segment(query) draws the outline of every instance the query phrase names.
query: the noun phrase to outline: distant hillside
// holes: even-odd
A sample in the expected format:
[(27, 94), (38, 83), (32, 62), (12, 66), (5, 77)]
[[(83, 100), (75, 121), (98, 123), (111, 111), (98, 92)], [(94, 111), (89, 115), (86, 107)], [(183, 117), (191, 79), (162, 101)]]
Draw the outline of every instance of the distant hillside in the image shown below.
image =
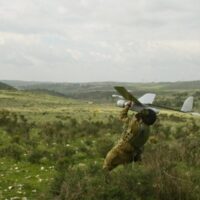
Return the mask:
[(12, 80), (0, 80), (2, 82), (9, 85), (19, 89), (22, 89), (23, 87), (32, 86), (36, 85), (41, 83), (41, 84), (45, 82), (30, 81), (26, 81)]
[(0, 90), (17, 90), (15, 88), (7, 84), (0, 82)]
[(200, 81), (178, 82), (167, 82), (153, 83), (155, 82), (149, 83), (141, 83), (107, 82), (102, 82), (80, 83), (61, 83), (39, 82), (14, 81), (3, 81), (19, 89), (26, 90), (37, 90), (41, 91), (41, 90), (50, 92), (51, 90), (54, 94), (62, 95), (73, 98), (82, 99), (95, 100), (93, 99), (102, 100), (111, 100), (111, 95), (117, 92), (114, 90), (114, 86), (119, 85), (123, 86), (132, 91), (133, 95), (139, 96), (147, 92), (153, 92), (158, 94), (162, 94), (182, 92), (189, 92), (188, 94), (195, 91), (200, 90)]
[(29, 91), (33, 93), (40, 94), (47, 94), (53, 96), (67, 97), (66, 96), (65, 94), (64, 96), (64, 94), (49, 90), (41, 89), (32, 89), (30, 90), (25, 90), (28, 92)]

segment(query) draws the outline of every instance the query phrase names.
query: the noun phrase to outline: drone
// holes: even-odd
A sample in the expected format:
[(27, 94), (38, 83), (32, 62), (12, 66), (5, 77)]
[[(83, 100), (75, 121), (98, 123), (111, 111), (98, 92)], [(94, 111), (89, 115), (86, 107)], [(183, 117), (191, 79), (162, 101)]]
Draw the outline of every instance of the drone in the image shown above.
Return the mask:
[(200, 113), (194, 112), (193, 111), (193, 107), (194, 97), (192, 96), (187, 97), (187, 98), (183, 103), (182, 107), (179, 109), (172, 108), (160, 105), (158, 105), (154, 104), (154, 99), (155, 101), (156, 94), (152, 93), (147, 93), (142, 96), (139, 98), (138, 99), (134, 96), (125, 88), (121, 86), (114, 86), (115, 90), (120, 94), (118, 95), (112, 95), (113, 98), (117, 98), (117, 106), (120, 107), (125, 107), (127, 103), (131, 101), (132, 103), (130, 110), (137, 112), (139, 112), (144, 109), (150, 109), (157, 113), (161, 112), (160, 111), (160, 109), (166, 109), (168, 110), (175, 111), (183, 113), (188, 113), (192, 115), (199, 116), (200, 116)]

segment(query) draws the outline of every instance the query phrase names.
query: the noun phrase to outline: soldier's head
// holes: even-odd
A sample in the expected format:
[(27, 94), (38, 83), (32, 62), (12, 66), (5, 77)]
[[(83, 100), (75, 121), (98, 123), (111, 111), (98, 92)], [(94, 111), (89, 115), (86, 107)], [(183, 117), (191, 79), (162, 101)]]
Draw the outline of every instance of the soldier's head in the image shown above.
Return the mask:
[(144, 123), (147, 125), (153, 125), (155, 122), (157, 118), (156, 115), (155, 111), (154, 111), (150, 109), (144, 109), (135, 115), (138, 120), (141, 119), (143, 122)]

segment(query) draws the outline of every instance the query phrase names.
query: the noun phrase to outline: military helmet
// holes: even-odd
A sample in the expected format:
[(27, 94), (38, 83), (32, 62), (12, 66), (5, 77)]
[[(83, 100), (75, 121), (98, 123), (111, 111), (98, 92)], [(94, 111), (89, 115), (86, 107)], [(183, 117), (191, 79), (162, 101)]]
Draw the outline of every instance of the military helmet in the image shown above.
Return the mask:
[(136, 118), (141, 118), (144, 123), (148, 125), (153, 125), (157, 118), (156, 115), (155, 111), (154, 111), (151, 109), (144, 109), (142, 110), (138, 113), (136, 114)]

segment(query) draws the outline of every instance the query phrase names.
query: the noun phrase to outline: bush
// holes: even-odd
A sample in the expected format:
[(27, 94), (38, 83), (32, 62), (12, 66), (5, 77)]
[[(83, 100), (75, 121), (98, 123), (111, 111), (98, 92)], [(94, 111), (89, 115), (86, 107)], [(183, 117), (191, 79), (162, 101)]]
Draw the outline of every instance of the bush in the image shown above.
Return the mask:
[(20, 161), (24, 152), (24, 148), (19, 145), (14, 143), (15, 144), (9, 144), (6, 146), (2, 146), (0, 149), (0, 156), (4, 157), (5, 156), (11, 157), (12, 158), (18, 161), (19, 159)]
[(49, 153), (50, 154), (47, 150), (44, 149), (46, 148), (42, 148), (38, 147), (37, 148), (32, 150), (30, 154), (28, 156), (28, 161), (32, 163), (41, 163), (41, 159), (44, 158), (48, 158), (50, 157)]
[(101, 138), (96, 141), (96, 149), (98, 153), (99, 153), (101, 157), (105, 157), (109, 150), (112, 150), (110, 149), (114, 146), (114, 142), (109, 138), (107, 137), (105, 138)]
[(76, 200), (80, 199), (87, 200), (103, 200), (101, 199), (110, 200), (119, 200), (124, 199), (122, 200), (137, 199), (154, 199), (155, 195), (154, 194), (154, 189), (151, 183), (152, 183), (153, 176), (151, 172), (143, 168), (138, 166), (133, 169), (129, 166), (118, 171), (118, 173), (113, 173), (109, 180), (109, 184), (105, 182), (105, 176), (101, 165), (96, 165), (95, 169), (95, 173), (93, 172), (93, 168), (89, 168), (89, 170), (85, 170), (75, 169), (69, 168), (65, 174), (65, 178), (61, 184), (59, 194), (55, 195), (57, 199), (65, 199)]

